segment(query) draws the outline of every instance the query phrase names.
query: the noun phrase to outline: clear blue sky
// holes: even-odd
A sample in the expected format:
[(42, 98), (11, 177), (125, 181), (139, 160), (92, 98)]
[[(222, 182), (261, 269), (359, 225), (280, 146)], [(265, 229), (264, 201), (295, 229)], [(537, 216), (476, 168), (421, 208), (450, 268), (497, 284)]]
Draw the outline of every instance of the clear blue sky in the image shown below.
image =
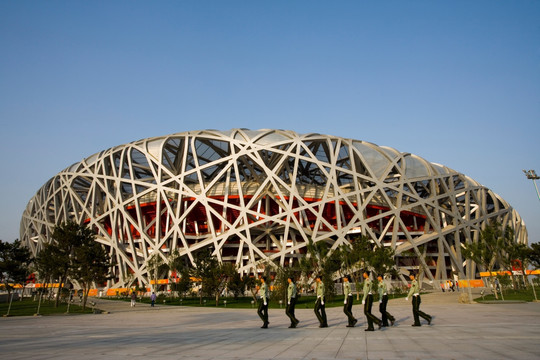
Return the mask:
[(13, 1), (0, 1), (0, 119), (1, 123), (0, 240), (11, 241), (19, 237), (20, 217), (28, 201), (49, 178), (68, 166), (98, 151), (139, 139), (198, 129), (265, 128), (291, 129), (300, 133), (314, 132), (364, 140), (414, 154), (462, 172), (495, 191), (517, 209), (527, 223), (531, 242), (540, 240), (540, 204), (531, 181), (526, 179), (521, 169), (540, 169), (538, 135), (540, 128), (540, 1), (345, 1)]

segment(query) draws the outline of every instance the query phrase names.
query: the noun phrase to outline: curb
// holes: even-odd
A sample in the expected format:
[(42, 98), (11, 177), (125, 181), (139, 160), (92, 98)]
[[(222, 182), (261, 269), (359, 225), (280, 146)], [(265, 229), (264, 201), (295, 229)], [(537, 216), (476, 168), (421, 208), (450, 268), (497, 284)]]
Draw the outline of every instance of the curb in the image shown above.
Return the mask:
[(479, 300), (481, 301), (477, 301), (477, 303), (482, 304), (510, 304), (523, 303), (527, 303), (527, 301), (521, 300), (491, 300), (483, 301)]

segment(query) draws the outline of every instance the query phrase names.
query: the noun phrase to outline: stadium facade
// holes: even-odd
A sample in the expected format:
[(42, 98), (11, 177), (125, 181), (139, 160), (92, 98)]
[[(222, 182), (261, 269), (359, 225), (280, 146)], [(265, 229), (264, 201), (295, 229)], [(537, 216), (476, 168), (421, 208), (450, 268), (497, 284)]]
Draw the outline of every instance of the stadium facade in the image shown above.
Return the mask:
[(22, 217), (20, 233), (22, 241), (35, 255), (50, 238), (55, 225), (70, 220), (91, 226), (97, 234), (96, 240), (107, 248), (115, 263), (113, 279), (107, 284), (109, 288), (124, 288), (135, 280), (141, 284), (149, 284), (147, 261), (155, 252), (165, 260), (175, 249), (191, 263), (197, 251), (210, 248), (218, 259), (236, 264), (239, 272), (246, 274), (261, 272), (268, 261), (291, 267), (305, 254), (308, 242), (326, 241), (335, 248), (360, 235), (366, 236), (377, 244), (395, 249), (397, 266), (403, 270), (422, 269), (425, 281), (431, 283), (454, 278), (455, 274), (473, 279), (477, 267), (462, 257), (461, 250), (464, 243), (479, 241), (480, 230), (491, 220), (513, 228), (516, 242), (527, 243), (527, 230), (520, 216), (505, 200), (467, 176), (409, 153), (362, 141), (318, 134), (298, 134), (291, 131), (234, 129), (229, 131), (210, 130), (187, 132), (140, 140), (99, 152), (63, 170), (47, 182), (30, 201)]

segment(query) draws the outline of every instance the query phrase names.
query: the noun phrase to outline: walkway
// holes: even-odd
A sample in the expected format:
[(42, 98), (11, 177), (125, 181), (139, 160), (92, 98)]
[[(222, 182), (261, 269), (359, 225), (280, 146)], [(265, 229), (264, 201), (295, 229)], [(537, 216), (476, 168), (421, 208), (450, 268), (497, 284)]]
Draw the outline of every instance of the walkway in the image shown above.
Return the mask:
[[(330, 328), (320, 329), (311, 309), (297, 309), (297, 316), (301, 321), (297, 329), (288, 329), (288, 320), (282, 311), (270, 309), (270, 329), (260, 329), (261, 323), (254, 309), (228, 309), (155, 306), (139, 304), (132, 309), (128, 302), (99, 300), (99, 307), (111, 312), (107, 314), (79, 316), (22, 317), (0, 318), (0, 354), (7, 359), (127, 359), (139, 358), (168, 359), (391, 359), (529, 359), (538, 358), (540, 351), (540, 303), (493, 305), (481, 304), (458, 304), (456, 292), (423, 295), (422, 309), (435, 317), (432, 326), (412, 327), (411, 304), (403, 299), (391, 300), (388, 309), (397, 319), (397, 326), (373, 332), (364, 332), (365, 322), (360, 305), (354, 305), (353, 312), (360, 320), (356, 328), (346, 328), (346, 319), (341, 308), (327, 309)], [(375, 305), (374, 314), (379, 314)]]

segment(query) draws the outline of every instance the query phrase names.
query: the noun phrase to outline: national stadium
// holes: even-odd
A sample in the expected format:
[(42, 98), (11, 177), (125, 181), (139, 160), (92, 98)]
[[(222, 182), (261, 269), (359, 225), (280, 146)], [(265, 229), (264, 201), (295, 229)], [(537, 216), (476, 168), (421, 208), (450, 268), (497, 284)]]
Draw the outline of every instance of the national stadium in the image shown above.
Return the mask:
[(154, 254), (159, 254), (165, 262), (175, 250), (192, 265), (198, 251), (210, 249), (220, 262), (233, 262), (241, 274), (258, 274), (271, 262), (292, 267), (305, 255), (310, 242), (325, 242), (336, 248), (363, 234), (377, 245), (394, 248), (397, 269), (401, 270), (398, 280), (405, 282), (406, 271), (421, 271), (424, 283), (433, 285), (456, 277), (474, 279), (479, 268), (461, 255), (462, 244), (480, 241), (480, 232), (491, 220), (513, 228), (516, 242), (527, 243), (527, 230), (521, 217), (506, 201), (489, 189), (463, 174), (415, 155), (363, 141), (313, 133), (301, 134), (292, 131), (233, 129), (228, 131), (207, 130), (186, 132), (144, 139), (102, 151), (68, 167), (46, 182), (29, 202), (22, 216), (20, 238), (35, 256), (50, 239), (54, 227), (68, 220), (88, 225), (96, 232), (96, 240), (106, 248), (115, 263), (112, 279), (107, 284), (108, 289), (126, 288), (134, 281), (144, 286), (151, 283), (146, 261)]

